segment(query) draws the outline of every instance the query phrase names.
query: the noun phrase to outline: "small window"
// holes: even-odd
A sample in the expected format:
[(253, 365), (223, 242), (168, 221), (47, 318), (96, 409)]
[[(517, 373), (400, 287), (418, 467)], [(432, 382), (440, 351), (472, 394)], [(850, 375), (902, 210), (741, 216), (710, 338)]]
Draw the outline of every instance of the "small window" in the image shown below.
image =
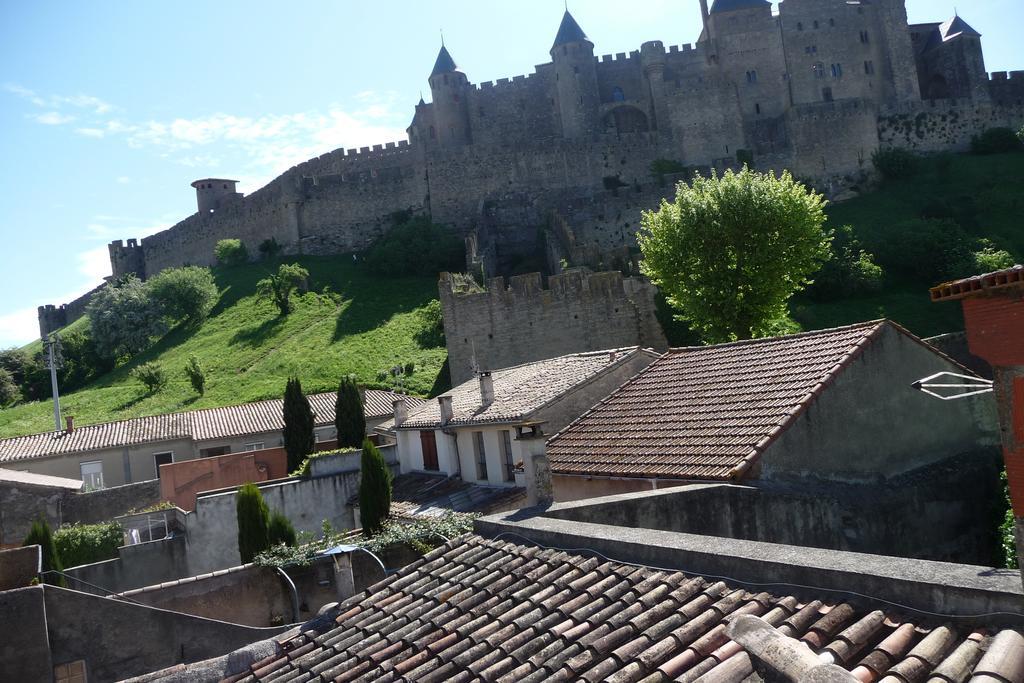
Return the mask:
[(757, 115), (760, 115), (761, 113), (761, 107), (759, 103), (755, 103), (755, 111)]
[(864, 69), (866, 75), (873, 75), (875, 72), (873, 62), (869, 60), (864, 62)]
[(474, 453), (476, 462), (477, 480), (482, 481), (486, 481), (488, 477), (484, 436), (483, 432), (473, 432), (474, 448)]
[(812, 69), (816, 78), (820, 79), (824, 78), (825, 74), (824, 70), (824, 66), (822, 62), (818, 62), (813, 65)]
[(223, 446), (217, 446), (204, 449), (200, 449), (200, 457), (204, 458), (211, 457), (215, 457), (228, 454), (230, 453), (230, 446), (225, 445)]
[(823, 100), (826, 102), (833, 102), (833, 93), (831, 87), (824, 87), (822, 91)]
[(753, 84), (757, 83), (757, 74), (756, 70), (751, 70), (746, 72), (746, 78), (748, 83)]
[(253, 443), (248, 443), (243, 446), (243, 451), (247, 452), (251, 452), (265, 449), (265, 442), (251, 442)]
[(578, 74), (579, 72), (579, 68), (578, 66), (574, 66), (573, 68), (574, 74)]
[(325, 426), (325, 427), (314, 428), (314, 435), (316, 443), (333, 440), (336, 438), (335, 427), (331, 426)]
[(511, 435), (509, 430), (502, 430), (502, 452), (504, 481), (511, 482), (515, 480), (515, 466), (513, 460), (511, 440)]
[(80, 462), (80, 472), (84, 485), (84, 491), (104, 489), (103, 466), (102, 461)]
[(862, 30), (860, 33), (860, 42), (864, 44), (869, 44), (870, 40), (868, 31)]
[(223, 187), (223, 189), (228, 189), (228, 188), (227, 184), (224, 184)]
[(798, 31), (802, 31), (804, 30), (802, 22), (798, 22), (797, 25), (797, 29)]
[(624, 92), (622, 88), (618, 86), (614, 86), (612, 90), (612, 97), (613, 101), (617, 102), (621, 102), (625, 101)]
[(448, 77), (446, 73), (443, 77), (443, 80), (444, 84), (448, 85)]
[(812, 46), (807, 46), (805, 49), (805, 53), (808, 54), (816, 54), (817, 52), (817, 46), (815, 45), (810, 45)]
[(164, 452), (162, 453), (154, 453), (153, 456), (156, 473), (156, 477), (160, 479), (160, 469), (161, 465), (170, 464), (174, 462), (173, 452)]
[(842, 68), (841, 64), (831, 64), (831, 69), (833, 78), (837, 78), (837, 79), (842, 77)]
[(436, 139), (436, 134), (435, 127), (431, 126), (429, 130), (429, 135), (431, 139)]
[(830, 28), (835, 26), (835, 22), (834, 18), (830, 18), (829, 21)]
[(816, 19), (813, 23), (813, 27), (814, 29), (818, 29), (819, 27), (819, 23)]
[(54, 679), (55, 683), (87, 683), (85, 664), (85, 660), (78, 660), (73, 662), (59, 665), (54, 668)]

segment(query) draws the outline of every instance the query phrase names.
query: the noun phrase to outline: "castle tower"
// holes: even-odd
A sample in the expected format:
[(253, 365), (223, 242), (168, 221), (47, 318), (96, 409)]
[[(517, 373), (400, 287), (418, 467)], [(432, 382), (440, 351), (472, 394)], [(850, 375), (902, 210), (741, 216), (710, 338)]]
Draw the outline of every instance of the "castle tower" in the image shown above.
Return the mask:
[(198, 213), (209, 213), (215, 211), (222, 206), (240, 196), (236, 189), (237, 180), (210, 178), (193, 181), (190, 185), (196, 189), (198, 209)]
[(429, 79), (433, 102), (434, 126), (430, 134), (431, 138), (437, 140), (441, 146), (449, 147), (465, 145), (471, 142), (468, 99), (469, 83), (465, 74), (460, 71), (447, 49), (442, 45)]
[(652, 129), (659, 130), (667, 133), (671, 131), (665, 88), (665, 80), (664, 75), (666, 63), (665, 47), (661, 41), (651, 41), (641, 44), (641, 60), (646, 78), (648, 82), (651, 104), (651, 110), (654, 114)]
[(566, 9), (550, 53), (555, 67), (556, 86), (563, 136), (567, 138), (588, 137), (598, 130), (599, 112), (599, 93), (593, 45), (570, 13)]
[(891, 71), (892, 99), (899, 102), (918, 101), (922, 98), (909, 27), (905, 0), (878, 0), (876, 4), (878, 15), (878, 30), (882, 38), (883, 48), (887, 56), (888, 65)]

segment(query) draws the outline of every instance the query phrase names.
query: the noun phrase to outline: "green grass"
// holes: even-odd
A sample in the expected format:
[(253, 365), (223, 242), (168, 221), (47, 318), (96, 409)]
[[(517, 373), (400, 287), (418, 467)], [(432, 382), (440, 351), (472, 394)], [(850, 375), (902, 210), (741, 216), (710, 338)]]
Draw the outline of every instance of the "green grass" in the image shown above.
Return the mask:
[[(868, 252), (888, 238), (894, 224), (920, 217), (924, 208), (944, 201), (957, 211), (957, 220), (968, 233), (993, 240), (999, 248), (1008, 250), (1020, 261), (1024, 256), (1024, 231), (1021, 217), (1024, 212), (1024, 153), (985, 156), (951, 155), (924, 159), (919, 174), (907, 179), (886, 182), (878, 189), (850, 201), (828, 206), (829, 226), (851, 224)], [(810, 302), (801, 297), (794, 298), (791, 307), (792, 316), (804, 329), (812, 330), (886, 317), (925, 337), (964, 329), (960, 306), (954, 303), (935, 304), (930, 302), (928, 290), (938, 282), (917, 282), (888, 278), (884, 290), (876, 296), (852, 298), (826, 303)]]
[[(406, 390), (426, 396), (439, 379), (446, 356), (445, 348), (420, 348), (414, 337), (423, 325), (415, 311), (437, 296), (435, 278), (384, 278), (371, 275), (348, 256), (325, 258), (297, 258), (310, 272), (311, 290), (320, 291), (326, 286), (340, 295), (340, 301), (311, 293), (295, 298), (295, 311), (280, 318), (272, 304), (254, 297), (255, 282), (269, 272), (259, 264), (214, 271), (222, 296), (208, 319), (194, 331), (176, 328), (143, 354), (76, 392), (61, 397), (62, 411), (84, 424), (281, 397), (288, 376), (299, 376), (307, 393), (336, 390), (341, 375), (353, 373), (368, 387), (390, 388), (390, 383), (377, 381), (377, 373), (399, 364), (415, 363), (414, 374), (404, 378)], [(45, 401), (19, 405), (0, 411), (0, 438), (52, 429), (52, 403)], [(171, 378), (166, 388), (150, 396), (141, 384), (130, 376), (131, 369), (148, 360), (161, 365)], [(206, 393), (201, 397), (194, 393), (183, 371), (188, 356), (195, 354), (207, 373)]]

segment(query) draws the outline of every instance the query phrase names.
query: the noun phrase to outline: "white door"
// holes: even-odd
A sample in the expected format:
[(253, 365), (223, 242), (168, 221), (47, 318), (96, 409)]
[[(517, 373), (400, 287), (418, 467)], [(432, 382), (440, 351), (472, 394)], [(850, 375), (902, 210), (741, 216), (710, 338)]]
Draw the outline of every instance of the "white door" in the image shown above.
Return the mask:
[(104, 488), (103, 475), (103, 463), (100, 461), (94, 461), (80, 463), (81, 477), (84, 483), (84, 487), (86, 491), (96, 490)]

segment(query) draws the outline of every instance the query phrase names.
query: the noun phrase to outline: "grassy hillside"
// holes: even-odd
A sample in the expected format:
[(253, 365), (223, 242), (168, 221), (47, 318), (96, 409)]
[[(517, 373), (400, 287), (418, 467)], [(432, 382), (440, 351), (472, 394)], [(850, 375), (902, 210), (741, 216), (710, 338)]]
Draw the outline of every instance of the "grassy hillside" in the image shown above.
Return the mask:
[[(62, 409), (83, 424), (182, 410), (233, 404), (281, 396), (288, 376), (299, 376), (307, 393), (335, 389), (342, 374), (354, 373), (366, 385), (387, 388), (392, 384), (378, 380), (378, 372), (400, 364), (415, 363), (415, 373), (403, 378), (407, 391), (427, 395), (440, 375), (446, 355), (444, 348), (421, 348), (414, 338), (423, 325), (415, 311), (437, 296), (435, 278), (381, 278), (370, 275), (347, 256), (332, 258), (297, 258), (311, 272), (311, 289), (322, 292), (325, 286), (340, 296), (332, 297), (310, 293), (297, 298), (294, 312), (282, 319), (271, 303), (257, 300), (253, 293), (256, 281), (266, 275), (266, 267), (255, 265), (215, 270), (215, 276), (222, 296), (208, 319), (196, 330), (175, 329), (145, 353), (82, 389), (61, 398)], [(52, 406), (48, 401), (20, 405), (0, 411), (0, 437), (52, 429)], [(160, 364), (170, 376), (168, 387), (149, 396), (142, 385), (128, 374), (136, 365), (149, 361)], [(195, 354), (207, 372), (206, 394), (197, 397), (182, 370), (188, 357)]]
[[(877, 251), (877, 246), (891, 236), (892, 228), (900, 222), (920, 217), (926, 209), (941, 204), (951, 208), (961, 226), (973, 236), (989, 238), (1021, 260), (1024, 256), (1024, 153), (985, 156), (953, 155), (925, 159), (919, 174), (907, 179), (887, 182), (877, 190), (847, 202), (828, 207), (829, 224), (835, 226), (850, 224), (868, 251)], [(818, 304), (798, 297), (791, 306), (793, 316), (804, 329), (817, 329), (888, 316), (922, 337), (964, 329), (960, 307), (954, 304), (932, 304), (927, 289), (938, 282), (917, 282), (888, 277), (884, 290), (876, 295)]]

